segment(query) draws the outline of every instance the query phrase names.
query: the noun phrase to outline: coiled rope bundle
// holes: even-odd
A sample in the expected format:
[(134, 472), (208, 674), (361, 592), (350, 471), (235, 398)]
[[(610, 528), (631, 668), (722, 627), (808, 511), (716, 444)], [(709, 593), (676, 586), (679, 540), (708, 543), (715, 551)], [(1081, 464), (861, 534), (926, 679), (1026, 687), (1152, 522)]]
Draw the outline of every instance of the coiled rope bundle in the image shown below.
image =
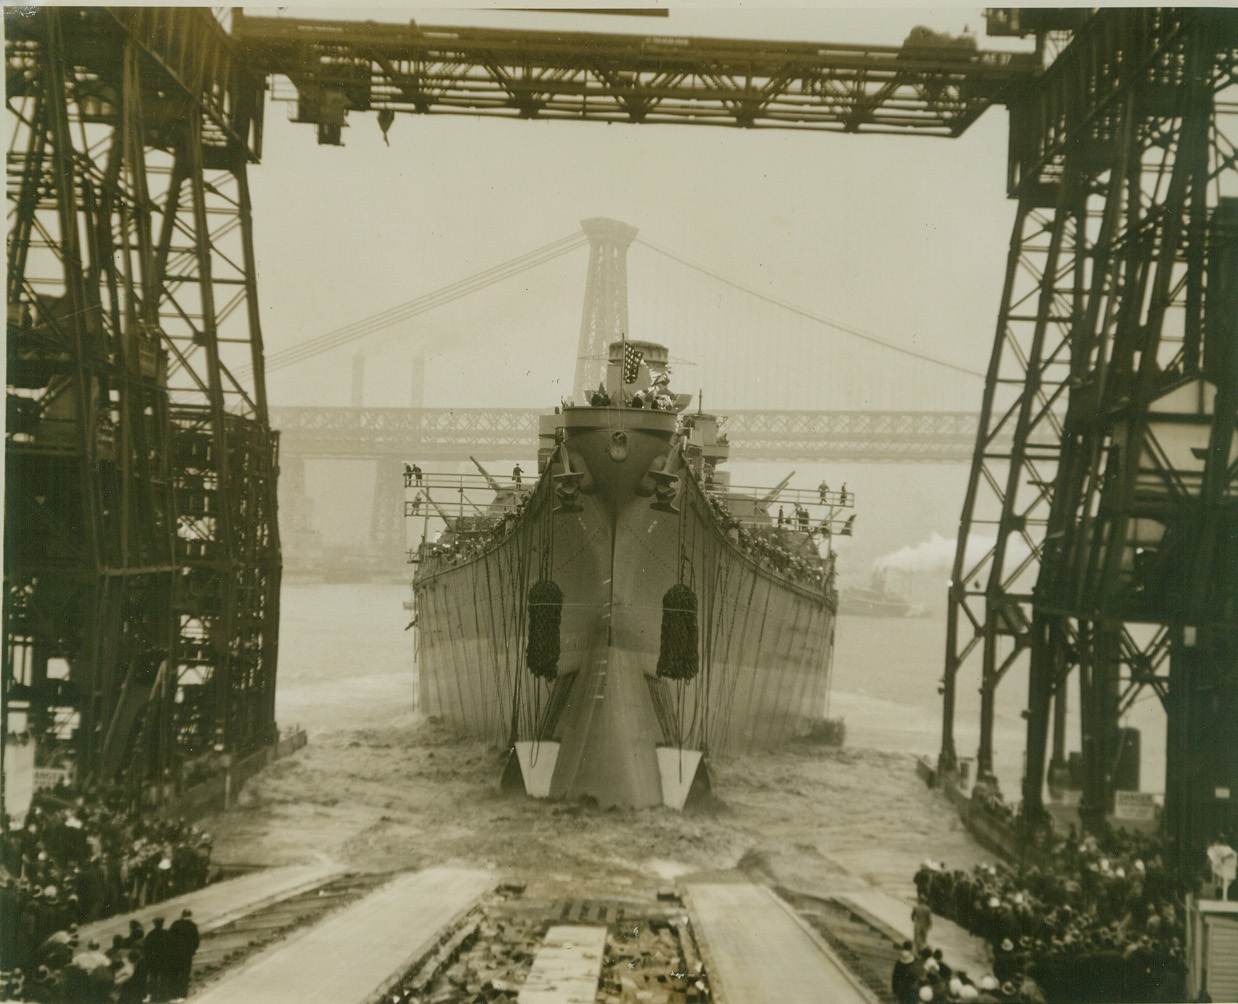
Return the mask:
[(534, 675), (550, 680), (557, 676), (557, 665), (560, 654), (560, 631), (563, 597), (562, 591), (553, 580), (543, 579), (533, 584), (528, 593), (528, 638), (526, 656), (527, 666)]
[(669, 588), (663, 598), (663, 612), (661, 634), (661, 643), (656, 673), (660, 677), (676, 680), (692, 680), (699, 670), (697, 619), (697, 601), (693, 590), (685, 584), (676, 584)]

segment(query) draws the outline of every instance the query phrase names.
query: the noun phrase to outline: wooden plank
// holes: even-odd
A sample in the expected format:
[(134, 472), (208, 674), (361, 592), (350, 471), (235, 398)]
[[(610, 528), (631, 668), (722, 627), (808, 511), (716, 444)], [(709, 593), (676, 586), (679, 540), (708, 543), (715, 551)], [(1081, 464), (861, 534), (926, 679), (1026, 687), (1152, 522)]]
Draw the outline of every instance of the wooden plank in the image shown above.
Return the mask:
[(478, 870), (436, 868), (401, 876), (297, 937), (284, 941), (194, 997), (195, 1004), (231, 1004), (248, 1000), (265, 1004), (366, 1004), (433, 949), (444, 929), (455, 923), (495, 883), (491, 874)]
[(137, 918), (148, 930), (155, 916), (167, 918), (169, 923), (180, 916), (183, 909), (192, 909), (194, 921), (201, 931), (213, 930), (271, 903), (290, 898), (324, 883), (342, 873), (338, 866), (317, 863), (259, 870), (129, 912), (116, 915), (84, 926), (79, 933), (82, 943), (94, 940), (109, 946), (115, 934), (128, 935), (128, 921)]
[(687, 884), (685, 899), (705, 964), (714, 1004), (817, 1004), (826, 1000), (836, 1004), (875, 1004), (876, 998), (843, 964), (813, 930), (766, 887), (744, 882)]
[(595, 1001), (607, 934), (606, 927), (570, 925), (563, 925), (550, 928), (534, 959), (533, 965), (517, 999), (520, 1004), (591, 1004)]

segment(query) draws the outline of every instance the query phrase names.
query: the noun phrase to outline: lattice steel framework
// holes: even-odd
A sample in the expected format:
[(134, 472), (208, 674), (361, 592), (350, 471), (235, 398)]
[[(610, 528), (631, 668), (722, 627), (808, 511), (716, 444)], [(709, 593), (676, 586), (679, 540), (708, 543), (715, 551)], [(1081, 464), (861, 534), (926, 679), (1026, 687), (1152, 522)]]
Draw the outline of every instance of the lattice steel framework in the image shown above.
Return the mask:
[[(281, 431), (284, 454), (299, 458), (354, 458), (455, 459), (472, 454), (481, 459), (511, 459), (535, 452), (539, 412), (526, 409), (272, 408), (272, 424)], [(733, 441), (730, 454), (735, 459), (931, 462), (964, 462), (976, 437), (977, 415), (963, 412), (841, 412), (737, 411), (725, 415), (725, 429)]]
[[(979, 661), (982, 696), (978, 774), (992, 776), (994, 703), (998, 686), (1015, 661), (1027, 657), (1030, 673), (1024, 815), (1030, 823), (1040, 819), (1051, 721), (1055, 766), (1065, 758), (1065, 690), (1072, 671), (1078, 679), (1085, 775), (1081, 813), (1094, 828), (1112, 808), (1119, 719), (1141, 688), (1154, 687), (1168, 711), (1169, 753), (1165, 824), (1182, 864), (1218, 831), (1238, 823), (1238, 600), (1238, 353), (1236, 283), (1238, 23), (1232, 10), (1101, 10), (1086, 23), (1034, 88), (1011, 106), (1011, 194), (1019, 200), (1002, 303), (950, 590), (941, 766), (955, 767), (954, 700), (960, 670)], [(978, 549), (972, 532), (992, 527), (996, 543)], [(1011, 446), (997, 445), (1002, 432), (1013, 433)]]
[(289, 78), (296, 86), (297, 120), (316, 125), (320, 143), (338, 144), (349, 111), (441, 113), (526, 118), (665, 123), (958, 136), (1012, 85), (1038, 72), (1040, 60), (1031, 54), (982, 51), (971, 45), (916, 44), (876, 46), (493, 29), (244, 17), (234, 19), (234, 32), (256, 65)]
[[(262, 83), (233, 58), (230, 39), (206, 9), (46, 9), (6, 9), (7, 105), (13, 130), (8, 155), (8, 397), (3, 676), (5, 712), (27, 709), (44, 758), (65, 757), (82, 781), (125, 782), (135, 797), (161, 798), (188, 759), (213, 752), (238, 753), (272, 738), (280, 560), (275, 512), (276, 440), (267, 421), (246, 167), (260, 152)], [(244, 365), (257, 376), (237, 378)]]

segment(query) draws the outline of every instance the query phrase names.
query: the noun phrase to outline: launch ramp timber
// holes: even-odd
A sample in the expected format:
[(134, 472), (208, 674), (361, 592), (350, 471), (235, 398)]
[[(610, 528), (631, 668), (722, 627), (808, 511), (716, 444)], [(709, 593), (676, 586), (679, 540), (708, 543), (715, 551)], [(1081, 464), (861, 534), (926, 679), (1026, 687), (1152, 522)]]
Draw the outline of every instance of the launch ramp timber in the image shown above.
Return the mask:
[(816, 932), (773, 892), (764, 886), (742, 881), (685, 884), (684, 898), (709, 976), (714, 1004), (812, 1004), (825, 1000), (842, 1004), (875, 1004), (879, 999), (854, 976)]
[(205, 933), (269, 905), (322, 885), (343, 872), (338, 866), (323, 864), (309, 864), (265, 869), (209, 885), (201, 889), (167, 900), (154, 903), (135, 911), (116, 915), (84, 926), (79, 934), (83, 943), (94, 939), (103, 945), (110, 945), (114, 934), (128, 935), (129, 921), (136, 919), (148, 930), (154, 917), (176, 918), (185, 909), (191, 909), (199, 930)]
[[(855, 911), (875, 928), (885, 928), (895, 942), (913, 939), (913, 925), (911, 919), (912, 904), (892, 896), (878, 889), (851, 892), (834, 897), (838, 903)], [(985, 943), (946, 918), (934, 915), (929, 938), (932, 945), (943, 950), (944, 955), (955, 969), (963, 969), (977, 978), (991, 968)]]
[(238, 1001), (259, 1001), (263, 1004), (365, 1004), (399, 980), (412, 965), (433, 950), (443, 931), (453, 926), (495, 884), (492, 874), (479, 870), (433, 868), (400, 876), (297, 937), (283, 942), (194, 997), (195, 1004), (231, 1004)]
[(605, 951), (608, 929), (603, 926), (557, 925), (549, 929), (534, 959), (533, 966), (517, 999), (517, 1004), (591, 1004), (596, 998), (602, 959)]

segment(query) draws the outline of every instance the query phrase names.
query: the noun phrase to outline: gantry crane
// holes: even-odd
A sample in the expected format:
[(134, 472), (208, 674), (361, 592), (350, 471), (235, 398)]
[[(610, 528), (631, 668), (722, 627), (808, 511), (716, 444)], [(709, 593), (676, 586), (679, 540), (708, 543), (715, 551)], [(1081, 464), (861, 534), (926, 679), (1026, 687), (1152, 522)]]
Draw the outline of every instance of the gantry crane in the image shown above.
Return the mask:
[[(6, 685), (30, 686), (54, 633), (46, 574), (53, 568), (105, 598), (117, 566), (129, 591), (208, 579), (232, 611), (209, 622), (206, 649), (265, 654), (233, 670), (207, 666), (208, 717), (228, 750), (270, 729), (278, 552), (271, 499), (274, 441), (266, 421), (244, 170), (261, 152), (260, 78), (277, 74), (292, 81), (297, 120), (316, 127), (320, 144), (340, 144), (350, 112), (376, 111), (385, 131), (399, 112), (957, 136), (993, 103), (1010, 110), (1009, 194), (1019, 205), (950, 592), (940, 766), (954, 768), (954, 695), (961, 671), (981, 661), (981, 774), (992, 774), (994, 696), (1010, 665), (1029, 657), (1027, 818), (1039, 816), (1050, 719), (1056, 760), (1064, 753), (1064, 695), (1072, 672), (1081, 684), (1087, 819), (1098, 825), (1113, 795), (1112, 756), (1119, 715), (1140, 687), (1155, 686), (1168, 707), (1174, 789), (1165, 809), (1168, 829), (1186, 849), (1235, 816), (1238, 763), (1219, 739), (1236, 731), (1235, 413), (1233, 91), (1238, 34), (1232, 10), (991, 10), (990, 33), (1035, 36), (1035, 53), (991, 52), (917, 28), (900, 47), (540, 32), (235, 17), (230, 39), (197, 12), (48, 10), (8, 12), (10, 100), (26, 142), (13, 146), (10, 247), (10, 349), (25, 343), (36, 360), (67, 353), (77, 411), (57, 412), (50, 376), (9, 388), (34, 443), (46, 443), (58, 415), (77, 439), (59, 460), (82, 486), (53, 521), (40, 498), (56, 462), (9, 438), (9, 464), (29, 463), (10, 495), (6, 538), (24, 533), (68, 542), (55, 556), (19, 551), (6, 567)], [(120, 538), (97, 465), (103, 410), (130, 460), (126, 499), (136, 525), (162, 539), (161, 564), (87, 558), (86, 540)], [(129, 676), (114, 629), (88, 628), (64, 645), (79, 707), (118, 706)], [(218, 338), (215, 267), (233, 268), (247, 326), (239, 339)], [(188, 419), (169, 375), (194, 373), (201, 420), (189, 438), (208, 450), (198, 467), (172, 449)], [(133, 356), (130, 343), (154, 347), (155, 377), (113, 395), (97, 374)], [(198, 538), (184, 506), (200, 475), (222, 495), (239, 499)], [(163, 160), (176, 183), (102, 200), (98, 194)], [(78, 248), (67, 224), (78, 217), (94, 228), (86, 250), (120, 244), (131, 265), (117, 270)], [(225, 737), (230, 705), (254, 688), (263, 695), (241, 740)], [(170, 477), (168, 487), (135, 443), (164, 405), (167, 432), (147, 434)], [(171, 612), (160, 620), (147, 662), (182, 645)], [(95, 725), (77, 730), (81, 761), (106, 774)], [(219, 444), (244, 432), (248, 465), (239, 481)], [(237, 559), (252, 542), (263, 557), (261, 581), (245, 584)], [(48, 304), (26, 249), (50, 252)], [(205, 202), (226, 189), (226, 227), (211, 230)], [(110, 130), (103, 144), (73, 146), (69, 126)], [(224, 542), (210, 565), (191, 565), (194, 541)], [(242, 627), (239, 607), (256, 591), (267, 598), (261, 616)], [(991, 524), (996, 543), (979, 555), (969, 545), (972, 529)], [(240, 234), (241, 253), (218, 254), (213, 233)], [(163, 676), (166, 692), (196, 685), (180, 670)], [(247, 366), (225, 363), (223, 347), (248, 352)], [(223, 171), (224, 190), (205, 182), (206, 171)], [(179, 211), (180, 190), (190, 191), (193, 210)], [(181, 735), (173, 712), (158, 727)], [(200, 290), (196, 313), (178, 301)]]
[[(1040, 823), (1051, 726), (1053, 771), (1066, 770), (1066, 699), (1072, 675), (1079, 691), (1083, 772), (1081, 814), (1089, 828), (1099, 828), (1113, 809), (1122, 716), (1143, 688), (1154, 688), (1167, 714), (1168, 754), (1164, 825), (1181, 865), (1238, 822), (1238, 475), (1238, 243), (1238, 104), (1238, 17), (1234, 10), (1107, 9), (1087, 17), (1040, 79), (1011, 105), (1010, 195), (1018, 201), (1005, 285), (950, 587), (941, 767), (954, 767), (953, 713), (958, 674), (978, 654), (982, 700), (977, 773), (992, 779), (995, 691), (1017, 659), (1030, 660), (1023, 820)], [(977, 549), (972, 531), (994, 534)]]
[(8, 314), (3, 691), (6, 735), (13, 711), (25, 713), (38, 745), (39, 766), (69, 771), (80, 782), (126, 783), (133, 800), (158, 801), (221, 759), (256, 751), (274, 739), (274, 694), (280, 571), (275, 499), (277, 440), (268, 423), (246, 169), (260, 154), (263, 79), (235, 57), (229, 36), (206, 9), (94, 9), (6, 8), (6, 100), (13, 129), (9, 151)]

